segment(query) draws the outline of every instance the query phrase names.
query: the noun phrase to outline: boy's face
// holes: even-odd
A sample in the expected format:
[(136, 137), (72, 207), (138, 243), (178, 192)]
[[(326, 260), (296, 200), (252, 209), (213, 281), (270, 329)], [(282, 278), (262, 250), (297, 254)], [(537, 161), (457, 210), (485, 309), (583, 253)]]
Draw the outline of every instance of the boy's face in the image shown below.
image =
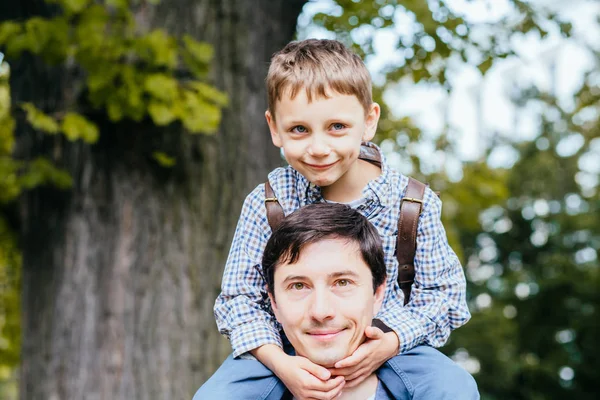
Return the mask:
[(283, 149), (285, 157), (289, 164), (314, 184), (337, 191), (334, 187), (354, 186), (361, 181), (358, 160), (361, 142), (371, 140), (375, 133), (380, 112), (379, 106), (374, 102), (366, 114), (356, 96), (341, 94), (328, 90), (329, 98), (315, 97), (309, 102), (305, 90), (301, 89), (293, 99), (285, 93), (277, 103), (274, 117), (267, 110), (266, 115), (274, 145)]
[(325, 367), (331, 367), (338, 361), (352, 354), (365, 339), (364, 333), (382, 304), (385, 288), (383, 283), (374, 293), (371, 270), (361, 256), (358, 244), (342, 239), (331, 238), (307, 245), (303, 248), (297, 261), (293, 264), (285, 263), (276, 266), (273, 285), (274, 297), (270, 294), (273, 310), (285, 333), (297, 354)]

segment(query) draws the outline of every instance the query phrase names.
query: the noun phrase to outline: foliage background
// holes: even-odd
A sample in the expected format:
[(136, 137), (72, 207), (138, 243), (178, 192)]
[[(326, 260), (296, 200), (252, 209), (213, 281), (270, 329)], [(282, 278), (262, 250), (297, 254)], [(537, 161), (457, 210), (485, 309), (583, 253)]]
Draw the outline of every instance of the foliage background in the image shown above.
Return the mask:
[[(321, 35), (339, 38), (369, 60), (375, 52), (375, 32), (395, 26), (399, 14), (407, 16), (411, 29), (396, 42), (405, 55), (377, 70), (375, 97), (384, 108), (378, 139), (388, 154), (397, 153), (404, 162), (401, 166), (443, 193), (445, 225), (452, 243), (464, 264), (469, 283), (469, 299), (474, 319), (454, 334), (444, 351), (475, 375), (484, 399), (508, 399), (594, 398), (599, 392), (600, 349), (596, 342), (600, 334), (600, 278), (597, 252), (600, 247), (599, 191), (600, 155), (599, 120), (600, 80), (598, 43), (585, 43), (573, 33), (571, 24), (541, 1), (507, 1), (514, 11), (494, 23), (471, 22), (462, 15), (460, 8), (447, 1), (367, 1), (338, 0), (327, 2), (327, 13), (306, 13), (299, 18), (299, 37)], [(178, 40), (161, 30), (139, 35), (130, 11), (135, 2), (117, 1), (102, 2), (54, 0), (64, 11), (53, 18), (11, 22), (0, 24), (0, 49), (10, 60), (34, 54), (50, 64), (73, 63), (86, 72), (85, 103), (66, 104), (65, 112), (53, 114), (29, 104), (11, 104), (9, 87), (10, 69), (5, 61), (0, 68), (0, 315), (0, 398), (15, 397), (20, 347), (19, 318), (20, 254), (10, 222), (21, 192), (40, 185), (53, 185), (69, 190), (70, 177), (49, 159), (20, 160), (14, 156), (14, 118), (25, 118), (34, 129), (51, 135), (62, 134), (69, 140), (97, 141), (99, 132), (92, 115), (100, 109), (113, 121), (150, 119), (158, 127), (181, 122), (189, 132), (211, 134), (219, 124), (220, 108), (228, 105), (226, 96), (205, 83), (212, 55), (210, 47), (187, 36)], [(518, 56), (514, 49), (515, 38), (531, 35), (541, 38), (553, 33), (586, 46), (595, 63), (585, 74), (569, 105), (533, 84), (521, 86), (511, 96), (519, 108), (536, 105), (536, 134), (531, 138), (491, 135), (479, 159), (466, 161), (459, 156), (460, 136), (447, 120), (442, 133), (432, 138), (409, 116), (396, 116), (389, 92), (399, 90), (395, 83), (435, 86), (453, 92), (452, 69), (456, 62), (476, 67), (484, 77), (499, 60)], [(459, 175), (444, 168), (431, 168), (415, 143), (429, 143), (432, 153), (460, 160)], [(511, 165), (494, 166), (489, 157), (498, 146), (516, 155)], [(176, 158), (156, 148), (155, 161), (166, 169), (174, 165)], [(579, 143), (572, 152), (561, 151), (567, 140)], [(98, 26), (112, 26), (108, 36), (98, 35)], [(133, 54), (137, 62), (121, 62), (123, 54)], [(114, 77), (120, 82), (114, 91)]]

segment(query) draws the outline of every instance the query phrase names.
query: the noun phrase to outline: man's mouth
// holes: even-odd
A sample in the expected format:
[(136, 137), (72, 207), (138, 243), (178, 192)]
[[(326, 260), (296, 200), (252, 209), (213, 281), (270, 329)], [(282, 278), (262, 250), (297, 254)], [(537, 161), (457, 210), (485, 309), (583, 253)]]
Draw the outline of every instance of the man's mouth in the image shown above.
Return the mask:
[(307, 336), (308, 335), (313, 339), (321, 341), (327, 341), (332, 339), (336, 337), (346, 329), (344, 328), (340, 329), (332, 329), (312, 330), (307, 332)]

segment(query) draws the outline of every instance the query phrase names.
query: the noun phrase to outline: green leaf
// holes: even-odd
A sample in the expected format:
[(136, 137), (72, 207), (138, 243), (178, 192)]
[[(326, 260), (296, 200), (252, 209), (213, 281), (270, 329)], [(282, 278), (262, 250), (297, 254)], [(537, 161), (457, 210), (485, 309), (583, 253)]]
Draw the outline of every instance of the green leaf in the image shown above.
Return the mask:
[(33, 128), (43, 131), (50, 134), (54, 134), (58, 133), (59, 129), (59, 125), (55, 119), (47, 115), (41, 111), (36, 108), (32, 103), (24, 103), (21, 107), (26, 113), (26, 118)]
[(69, 112), (64, 117), (61, 128), (68, 140), (73, 141), (80, 139), (88, 143), (94, 143), (98, 140), (99, 132), (98, 127), (81, 115), (73, 112)]
[(176, 163), (176, 159), (173, 157), (167, 155), (166, 153), (157, 151), (152, 154), (154, 159), (162, 166), (165, 167), (173, 167)]
[(112, 98), (107, 100), (106, 108), (107, 106), (107, 111), (109, 118), (112, 122), (116, 122), (120, 121), (123, 117), (123, 112), (122, 105), (119, 101), (118, 99)]
[(25, 188), (29, 189), (46, 184), (51, 184), (61, 189), (66, 189), (72, 186), (72, 179), (68, 172), (53, 165), (52, 162), (45, 158), (39, 157), (28, 163), (23, 174), (19, 178), (19, 184)]
[(163, 66), (172, 69), (176, 67), (178, 62), (177, 43), (175, 39), (164, 31), (160, 29), (158, 29), (141, 38), (140, 38), (136, 46), (139, 56), (151, 64), (157, 66)]
[(205, 64), (209, 64), (212, 60), (214, 52), (213, 48), (210, 44), (198, 41), (189, 35), (184, 35), (183, 40), (185, 48), (195, 60), (201, 63)]
[(147, 76), (144, 82), (144, 87), (145, 91), (157, 99), (169, 102), (175, 99), (178, 94), (178, 82), (171, 76), (164, 74), (152, 74)]
[(175, 120), (176, 116), (172, 109), (167, 105), (163, 103), (155, 101), (150, 101), (148, 109), (149, 114), (155, 124), (160, 126), (164, 126), (169, 124)]
[(184, 91), (184, 100), (185, 110), (181, 118), (184, 125), (191, 133), (200, 133), (211, 134), (216, 132), (220, 122), (221, 116), (220, 108), (209, 103), (204, 102), (201, 96), (192, 91)]
[(68, 14), (77, 14), (84, 10), (86, 6), (88, 6), (91, 0), (46, 0), (47, 2), (60, 4), (67, 13)]
[(189, 82), (189, 86), (197, 91), (197, 93), (207, 100), (213, 102), (218, 105), (222, 107), (226, 107), (229, 102), (227, 94), (219, 90), (214, 87), (202, 82), (198, 81)]
[(183, 62), (196, 77), (201, 78), (205, 77), (208, 72), (210, 63), (213, 56), (213, 48), (209, 44), (196, 41), (190, 35), (185, 35), (183, 39), (184, 45), (181, 54)]
[(8, 43), (14, 36), (20, 34), (23, 30), (23, 25), (12, 21), (7, 21), (0, 24), (0, 45), (4, 45)]
[(120, 10), (124, 10), (128, 8), (129, 4), (129, 0), (106, 0), (106, 5), (110, 7), (113, 7)]
[(492, 66), (493, 62), (493, 58), (491, 57), (486, 58), (481, 64), (478, 65), (478, 68), (481, 72), (483, 76), (489, 69)]

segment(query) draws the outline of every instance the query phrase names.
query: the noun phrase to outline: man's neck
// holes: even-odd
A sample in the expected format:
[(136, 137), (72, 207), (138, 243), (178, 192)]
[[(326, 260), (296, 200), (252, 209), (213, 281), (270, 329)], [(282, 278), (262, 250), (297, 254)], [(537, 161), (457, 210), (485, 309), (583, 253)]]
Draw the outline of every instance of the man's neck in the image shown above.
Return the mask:
[(378, 382), (377, 376), (373, 374), (366, 379), (357, 386), (352, 388), (344, 388), (340, 396), (335, 400), (366, 400), (370, 398), (376, 393)]

